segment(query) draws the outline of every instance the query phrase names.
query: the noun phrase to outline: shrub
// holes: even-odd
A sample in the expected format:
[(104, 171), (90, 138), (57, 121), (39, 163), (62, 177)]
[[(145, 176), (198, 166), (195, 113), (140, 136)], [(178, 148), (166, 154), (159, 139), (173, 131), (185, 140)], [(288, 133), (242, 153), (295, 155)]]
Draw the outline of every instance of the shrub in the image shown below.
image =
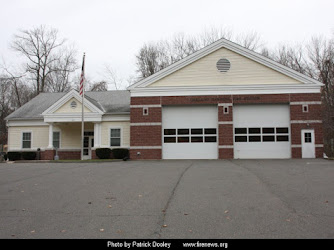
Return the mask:
[(8, 152), (8, 158), (10, 161), (14, 161), (22, 159), (21, 158), (21, 152)]
[(8, 157), (8, 155), (6, 154), (4, 154), (4, 160), (7, 161)]
[(22, 158), (25, 160), (35, 160), (36, 158), (36, 152), (22, 152)]
[(122, 159), (127, 158), (129, 154), (129, 150), (125, 148), (114, 148), (116, 149), (112, 149), (112, 152), (115, 159)]
[(109, 148), (100, 148), (96, 149), (96, 154), (99, 159), (110, 159), (111, 151), (111, 149)]

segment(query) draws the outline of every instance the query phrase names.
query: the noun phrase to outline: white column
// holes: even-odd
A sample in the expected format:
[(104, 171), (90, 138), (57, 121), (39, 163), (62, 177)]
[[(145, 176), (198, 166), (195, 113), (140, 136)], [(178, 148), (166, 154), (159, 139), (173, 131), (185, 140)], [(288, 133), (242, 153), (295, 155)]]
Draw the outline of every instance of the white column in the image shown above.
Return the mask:
[(48, 148), (53, 148), (53, 123), (49, 123), (49, 141)]
[(98, 148), (100, 147), (101, 133), (101, 123), (94, 123), (94, 148)]

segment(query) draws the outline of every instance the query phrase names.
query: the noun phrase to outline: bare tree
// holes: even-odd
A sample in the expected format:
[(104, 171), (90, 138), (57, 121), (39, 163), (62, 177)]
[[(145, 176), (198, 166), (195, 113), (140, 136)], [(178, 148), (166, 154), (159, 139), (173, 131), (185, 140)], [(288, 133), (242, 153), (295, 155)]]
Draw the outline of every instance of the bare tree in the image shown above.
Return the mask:
[(156, 42), (152, 42), (148, 44), (144, 44), (140, 49), (136, 57), (137, 73), (139, 73), (137, 81), (147, 77), (176, 62), (192, 54), (202, 48), (217, 41), (222, 38), (238, 42), (238, 43), (247, 48), (253, 50), (260, 50), (265, 46), (261, 42), (260, 36), (255, 32), (252, 32), (248, 34), (243, 34), (238, 36), (234, 36), (231, 30), (220, 28), (214, 28), (203, 30), (205, 31), (196, 36), (187, 36), (183, 33), (176, 34), (172, 39), (163, 40)]
[[(58, 38), (58, 30), (44, 26), (40, 26), (29, 30), (21, 30), (18, 34), (14, 35), (14, 38), (11, 44), (11, 48), (22, 55), (27, 61), (25, 69), (30, 76), (30, 78), (33, 82), (36, 90), (36, 95), (47, 90), (47, 85), (51, 78), (55, 77), (50, 75), (57, 72), (72, 72), (72, 67), (75, 62), (73, 55), (70, 58), (71, 64), (66, 59), (67, 53), (62, 53), (61, 49), (67, 40)], [(65, 79), (67, 77), (65, 73)], [(64, 68), (64, 66), (69, 66)]]
[(94, 83), (90, 86), (90, 91), (106, 91), (108, 90), (107, 83), (108, 82), (102, 81)]

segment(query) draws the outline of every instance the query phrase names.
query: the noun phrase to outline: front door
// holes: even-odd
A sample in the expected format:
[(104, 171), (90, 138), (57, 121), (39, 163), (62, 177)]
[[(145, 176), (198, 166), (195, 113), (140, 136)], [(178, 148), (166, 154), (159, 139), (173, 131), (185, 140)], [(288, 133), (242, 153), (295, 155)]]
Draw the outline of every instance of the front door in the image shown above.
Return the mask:
[(303, 131), (302, 129), (302, 158), (315, 158), (315, 149), (314, 130), (308, 130), (304, 129)]
[(83, 147), (83, 158), (84, 160), (89, 159), (91, 159), (91, 149), (94, 145), (94, 137), (92, 136), (84, 136)]

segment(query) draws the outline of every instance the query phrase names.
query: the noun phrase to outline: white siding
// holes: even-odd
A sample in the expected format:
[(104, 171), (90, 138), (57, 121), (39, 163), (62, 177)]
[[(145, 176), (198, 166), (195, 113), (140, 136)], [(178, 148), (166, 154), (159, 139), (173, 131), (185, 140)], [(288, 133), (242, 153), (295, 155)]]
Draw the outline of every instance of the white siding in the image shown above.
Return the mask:
[[(63, 105), (57, 110), (56, 109), (55, 113), (77, 113), (82, 112), (82, 107), (81, 103), (80, 103), (74, 98), (71, 99)], [(72, 108), (70, 105), (72, 101), (75, 101), (77, 104), (76, 108)], [(90, 110), (85, 107), (84, 110), (84, 112), (91, 112), (91, 110)]]
[[(236, 85), (259, 84), (295, 84), (300, 82), (296, 80), (271, 69), (265, 66), (227, 49), (222, 48), (173, 73), (172, 74), (161, 79), (150, 85), (150, 87), (175, 86), (193, 86), (216, 85)], [(231, 67), (229, 71), (225, 73), (221, 73), (217, 70), (216, 65), (217, 61), (222, 58), (226, 58), (231, 62)]]
[(109, 131), (111, 127), (120, 128), (122, 132), (121, 139), (122, 144), (121, 147), (129, 147), (130, 145), (130, 122), (102, 122), (101, 125), (101, 147), (110, 147), (110, 133)]

